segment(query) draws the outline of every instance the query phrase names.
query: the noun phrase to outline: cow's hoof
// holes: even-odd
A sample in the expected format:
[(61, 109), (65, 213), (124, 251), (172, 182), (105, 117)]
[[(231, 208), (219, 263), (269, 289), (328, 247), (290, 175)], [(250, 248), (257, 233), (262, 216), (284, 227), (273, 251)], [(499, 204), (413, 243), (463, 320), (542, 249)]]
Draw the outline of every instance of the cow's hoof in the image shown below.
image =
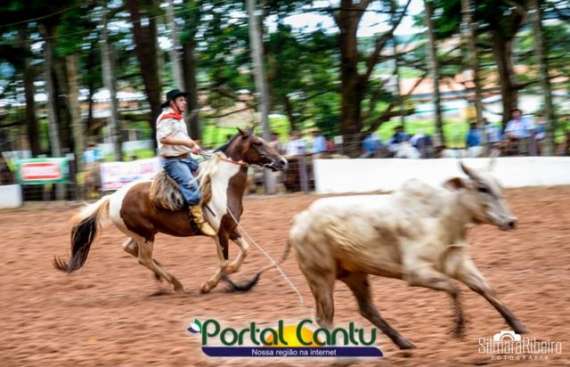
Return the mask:
[(528, 329), (518, 320), (513, 320), (511, 324), (512, 324), (511, 326), (513, 329), (517, 334), (524, 334), (528, 333)]
[(185, 288), (181, 285), (177, 286), (174, 286), (174, 291), (179, 294), (181, 294), (185, 292), (184, 289)]
[(415, 349), (416, 347), (412, 342), (407, 339), (403, 337), (402, 337), (396, 341), (397, 346), (401, 349), (403, 350), (410, 349)]
[(458, 323), (460, 324), (456, 324), (452, 331), (454, 337), (460, 339), (462, 339), (465, 335), (465, 325), (462, 323)]

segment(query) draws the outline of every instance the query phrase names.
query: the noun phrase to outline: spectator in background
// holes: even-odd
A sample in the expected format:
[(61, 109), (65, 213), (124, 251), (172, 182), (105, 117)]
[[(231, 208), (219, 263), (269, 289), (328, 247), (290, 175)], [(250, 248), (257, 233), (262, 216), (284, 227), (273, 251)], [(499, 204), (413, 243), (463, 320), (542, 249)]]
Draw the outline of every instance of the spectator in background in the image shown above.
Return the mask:
[(361, 158), (371, 158), (376, 156), (382, 146), (380, 139), (374, 133), (370, 133), (362, 142), (362, 153)]
[(312, 133), (313, 142), (312, 143), (312, 153), (315, 154), (319, 154), (326, 153), (327, 151), (327, 144), (326, 139), (318, 129), (314, 129)]
[(270, 136), (270, 140), (269, 145), (273, 147), (279, 154), (283, 154), (283, 148), (280, 142), (279, 143), (279, 138), (278, 134), (274, 131), (271, 131)]
[(334, 139), (335, 138), (330, 138), (326, 139), (326, 148), (328, 153), (336, 153), (336, 145)]
[(489, 151), (491, 151), (498, 148), (500, 144), (502, 139), (500, 126), (497, 125), (490, 122), (486, 119), (483, 119), (484, 125), (484, 129)]
[(481, 142), (481, 134), (479, 129), (476, 123), (470, 123), (470, 126), (465, 138), (466, 142), (467, 153), (468, 157), (478, 157), (482, 156), (484, 151)]
[(421, 158), (421, 154), (409, 141), (404, 141), (399, 144), (398, 143), (398, 148), (395, 154), (395, 158), (413, 159), (417, 159)]
[(517, 108), (512, 111), (512, 119), (507, 124), (505, 131), (505, 135), (507, 139), (507, 149), (510, 154), (520, 154), (529, 153), (529, 141), (533, 138), (534, 130), (534, 125), (531, 119), (522, 115), (522, 111)]
[(305, 154), (306, 150), (306, 143), (302, 137), (299, 131), (295, 130), (291, 132), (289, 140), (286, 147), (286, 156), (296, 156)]
[(87, 166), (95, 164), (101, 161), (103, 157), (101, 152), (97, 145), (93, 143), (89, 143), (87, 150), (83, 153), (83, 157), (84, 163)]
[(403, 126), (400, 125), (395, 128), (395, 131), (389, 143), (389, 149), (393, 154), (397, 151), (400, 144), (409, 140), (409, 136), (404, 131)]

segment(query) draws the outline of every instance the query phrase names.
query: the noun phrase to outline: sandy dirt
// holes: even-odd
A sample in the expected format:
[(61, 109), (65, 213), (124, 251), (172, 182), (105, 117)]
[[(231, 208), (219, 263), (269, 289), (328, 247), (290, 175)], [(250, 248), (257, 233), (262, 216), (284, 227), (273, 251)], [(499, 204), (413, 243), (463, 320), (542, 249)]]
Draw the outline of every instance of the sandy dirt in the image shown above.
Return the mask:
[[(249, 294), (227, 293), (224, 284), (205, 296), (199, 293), (199, 286), (216, 270), (217, 260), (214, 244), (206, 238), (178, 238), (159, 236), (155, 245), (155, 257), (182, 281), (187, 291), (182, 295), (171, 293), (156, 295), (157, 290), (168, 288), (156, 282), (150, 273), (120, 248), (124, 235), (108, 226), (94, 244), (85, 267), (76, 273), (68, 275), (55, 271), (51, 264), (54, 255), (69, 255), (69, 218), (77, 209), (68, 204), (31, 204), (22, 209), (0, 212), (0, 316), (0, 366), (140, 366), (155, 365), (186, 366), (247, 365), (325, 365), (325, 362), (290, 360), (234, 360), (208, 359), (201, 352), (198, 338), (185, 334), (185, 327), (196, 316), (210, 316), (235, 324), (251, 321), (272, 324), (278, 319), (294, 320), (307, 316), (310, 311), (300, 306), (297, 297), (275, 270), (266, 274)], [(410, 288), (403, 281), (373, 278), (374, 300), (386, 319), (418, 347), (410, 353), (399, 352), (385, 336), (380, 335), (380, 344), (385, 354), (385, 359), (356, 362), (358, 366), (425, 365), (443, 366), (472, 365), (570, 365), (570, 187), (509, 190), (506, 195), (521, 224), (515, 232), (502, 232), (488, 225), (475, 228), (470, 233), (473, 255), (479, 267), (497, 291), (498, 295), (529, 328), (531, 337), (563, 343), (563, 353), (545, 360), (517, 362), (492, 360), (490, 355), (478, 353), (478, 337), (489, 337), (507, 327), (495, 310), (481, 298), (464, 287), (463, 300), (468, 323), (466, 336), (461, 341), (449, 335), (453, 322), (450, 302), (445, 294), (425, 289)], [(291, 218), (318, 197), (296, 195), (270, 198), (246, 198), (243, 224), (248, 231), (275, 259), (281, 256)], [(335, 294), (337, 324), (353, 320), (366, 328), (371, 325), (358, 314), (356, 304), (348, 289), (338, 281)], [(313, 299), (292, 255), (283, 267), (301, 291), (308, 306), (313, 307)], [(259, 251), (253, 248), (240, 273), (233, 276), (237, 280), (245, 279), (268, 262)], [(232, 245), (229, 252), (235, 257), (238, 248)]]

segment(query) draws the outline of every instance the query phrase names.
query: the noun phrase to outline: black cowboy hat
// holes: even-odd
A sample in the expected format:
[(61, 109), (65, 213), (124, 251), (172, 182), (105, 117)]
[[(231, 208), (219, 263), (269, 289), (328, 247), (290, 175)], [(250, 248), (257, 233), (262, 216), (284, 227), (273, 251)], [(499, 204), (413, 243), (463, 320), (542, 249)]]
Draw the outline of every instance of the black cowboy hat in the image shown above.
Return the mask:
[(166, 97), (167, 98), (166, 102), (162, 103), (161, 106), (163, 108), (168, 107), (171, 101), (173, 101), (178, 97), (183, 96), (185, 97), (189, 94), (185, 92), (183, 92), (177, 89), (174, 89), (167, 92)]

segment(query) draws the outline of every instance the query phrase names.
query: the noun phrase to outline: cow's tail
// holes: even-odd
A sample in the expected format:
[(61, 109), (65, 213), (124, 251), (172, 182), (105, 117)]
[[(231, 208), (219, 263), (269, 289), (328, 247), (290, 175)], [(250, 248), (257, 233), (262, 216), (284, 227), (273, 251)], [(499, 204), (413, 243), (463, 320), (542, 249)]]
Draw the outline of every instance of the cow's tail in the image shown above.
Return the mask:
[(230, 288), (230, 291), (237, 292), (244, 292), (248, 291), (254, 287), (259, 281), (262, 274), (267, 271), (272, 269), (277, 268), (288, 258), (290, 252), (291, 246), (291, 238), (286, 243), (284, 251), (280, 260), (269, 265), (263, 268), (259, 271), (250, 279), (240, 284), (233, 282), (226, 274), (222, 275), (222, 280), (229, 284)]
[(109, 202), (110, 196), (105, 196), (96, 202), (83, 208), (80, 213), (73, 218), (74, 224), (71, 233), (71, 257), (67, 263), (61, 258), (55, 257), (53, 264), (55, 268), (63, 272), (70, 273), (82, 267), (85, 263), (87, 259), (91, 245), (101, 227), (102, 222), (108, 217), (109, 209)]

